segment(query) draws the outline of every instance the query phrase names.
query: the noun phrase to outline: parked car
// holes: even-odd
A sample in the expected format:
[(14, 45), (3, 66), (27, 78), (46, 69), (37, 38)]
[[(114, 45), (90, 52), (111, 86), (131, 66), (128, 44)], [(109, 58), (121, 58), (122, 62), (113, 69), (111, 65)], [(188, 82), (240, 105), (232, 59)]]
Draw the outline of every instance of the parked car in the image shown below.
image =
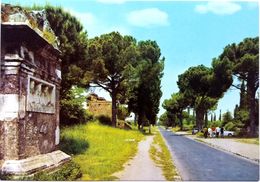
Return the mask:
[(234, 131), (230, 131), (224, 130), (224, 136), (230, 136), (228, 137), (234, 136), (235, 132)]
[(199, 129), (197, 128), (193, 128), (192, 131), (192, 135), (194, 135), (199, 132)]

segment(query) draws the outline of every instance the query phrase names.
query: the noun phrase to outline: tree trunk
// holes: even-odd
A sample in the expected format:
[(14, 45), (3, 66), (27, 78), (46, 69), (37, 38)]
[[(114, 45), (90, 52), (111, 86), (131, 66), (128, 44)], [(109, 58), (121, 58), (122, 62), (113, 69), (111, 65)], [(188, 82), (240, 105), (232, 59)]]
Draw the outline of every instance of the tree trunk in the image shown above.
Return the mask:
[(179, 115), (180, 127), (181, 131), (183, 131), (183, 118), (182, 114)]
[(149, 122), (149, 134), (151, 134), (151, 124)]
[(135, 113), (134, 122), (135, 127), (137, 124), (138, 119), (138, 115), (139, 114)]
[(256, 127), (256, 112), (255, 107), (256, 109), (255, 102), (255, 98), (256, 90), (254, 84), (253, 80), (252, 82), (249, 76), (248, 85), (248, 93), (249, 109), (249, 113), (250, 127), (250, 131), (249, 136), (251, 137), (255, 137), (257, 136)]
[(203, 126), (207, 127), (208, 125), (208, 114), (206, 110), (205, 115), (205, 125)]
[(203, 121), (204, 117), (204, 111), (200, 109), (197, 109), (196, 112), (196, 125), (199, 130), (203, 129), (202, 128)]
[(112, 126), (115, 127), (116, 127), (117, 117), (117, 110), (116, 97), (116, 93), (114, 92), (113, 91), (111, 95), (112, 99)]

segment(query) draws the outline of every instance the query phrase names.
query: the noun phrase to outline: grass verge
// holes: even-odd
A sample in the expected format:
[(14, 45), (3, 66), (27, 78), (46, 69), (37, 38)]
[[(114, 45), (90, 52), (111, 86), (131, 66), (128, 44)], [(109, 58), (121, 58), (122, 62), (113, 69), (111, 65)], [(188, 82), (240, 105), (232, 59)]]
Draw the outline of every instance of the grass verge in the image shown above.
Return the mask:
[(137, 131), (128, 131), (98, 124), (99, 123), (92, 123), (94, 122), (83, 125), (79, 125), (72, 127), (63, 129), (61, 136), (61, 149), (71, 155), (74, 162), (80, 165), (82, 175), (81, 180), (112, 180), (117, 178), (110, 176), (114, 173), (123, 169), (123, 164), (127, 161), (134, 156), (137, 151), (138, 142), (143, 139), (144, 135)]
[(162, 168), (163, 174), (168, 181), (171, 180), (171, 181), (176, 179), (174, 178), (178, 175), (172, 160), (171, 155), (160, 133), (157, 131), (154, 137), (154, 140), (150, 148), (149, 152), (151, 157), (158, 166)]
[(259, 144), (259, 138), (247, 138), (243, 139), (236, 139), (235, 141), (243, 143), (252, 144), (260, 145)]

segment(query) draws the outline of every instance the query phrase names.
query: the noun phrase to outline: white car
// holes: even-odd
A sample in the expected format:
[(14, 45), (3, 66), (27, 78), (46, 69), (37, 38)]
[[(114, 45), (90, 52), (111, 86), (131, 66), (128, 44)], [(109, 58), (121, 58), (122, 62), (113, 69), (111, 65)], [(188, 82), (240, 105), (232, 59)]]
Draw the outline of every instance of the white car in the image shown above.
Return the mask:
[(234, 131), (230, 131), (224, 130), (224, 136), (230, 136), (228, 137), (234, 136), (235, 132)]

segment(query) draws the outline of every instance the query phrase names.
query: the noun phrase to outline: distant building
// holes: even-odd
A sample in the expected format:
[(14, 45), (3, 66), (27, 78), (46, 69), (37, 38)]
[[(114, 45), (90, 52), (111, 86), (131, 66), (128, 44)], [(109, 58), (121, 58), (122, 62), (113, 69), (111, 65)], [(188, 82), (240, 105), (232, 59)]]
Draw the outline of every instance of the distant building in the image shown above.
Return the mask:
[(107, 101), (105, 98), (97, 96), (99, 95), (92, 93), (88, 96), (87, 97), (87, 110), (93, 114), (95, 116), (100, 116), (102, 115), (107, 116), (111, 118), (112, 112), (112, 103), (111, 101)]

